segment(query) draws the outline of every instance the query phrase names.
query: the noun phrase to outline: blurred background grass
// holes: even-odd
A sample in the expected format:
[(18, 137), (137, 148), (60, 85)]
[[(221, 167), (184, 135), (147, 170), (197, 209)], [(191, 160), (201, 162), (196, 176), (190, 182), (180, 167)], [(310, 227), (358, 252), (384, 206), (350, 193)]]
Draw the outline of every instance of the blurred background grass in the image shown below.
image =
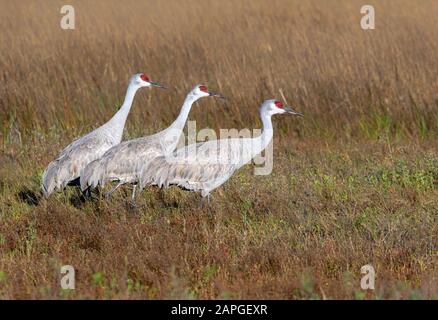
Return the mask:
[(226, 107), (207, 100), (193, 110), (192, 116), (206, 126), (221, 128), (259, 126), (256, 107), (265, 99), (279, 96), (278, 89), (282, 87), (288, 101), (307, 115), (303, 121), (279, 120), (283, 133), (297, 132), (308, 137), (376, 137), (386, 133), (405, 137), (435, 135), (438, 124), (436, 109), (438, 98), (438, 80), (436, 71), (438, 27), (435, 22), (436, 6), (435, 1), (388, 1), (375, 3), (376, 30), (365, 31), (360, 28), (360, 1), (211, 1), (190, 1), (127, 1), (122, 4), (116, 1), (75, 1), (76, 30), (64, 31), (59, 26), (61, 1), (2, 1), (0, 17), (0, 122), (3, 141), (7, 141), (9, 135), (20, 131), (22, 139), (30, 138), (36, 131), (42, 134), (59, 129), (68, 139), (101, 123), (110, 117), (123, 100), (127, 80), (132, 73), (144, 71), (153, 78), (170, 84), (175, 90), (168, 92), (142, 92), (138, 95), (127, 126), (128, 134), (136, 135), (154, 131), (167, 125), (177, 114), (185, 93), (195, 84), (204, 83), (228, 96), (230, 100)]

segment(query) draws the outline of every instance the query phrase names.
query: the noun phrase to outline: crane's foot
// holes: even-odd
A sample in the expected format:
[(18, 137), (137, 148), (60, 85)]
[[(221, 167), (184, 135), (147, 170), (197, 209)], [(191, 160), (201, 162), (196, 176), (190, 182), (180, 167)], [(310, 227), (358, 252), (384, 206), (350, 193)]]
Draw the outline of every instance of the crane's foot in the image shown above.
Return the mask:
[(131, 200), (126, 204), (128, 204), (128, 208), (131, 209), (136, 209), (138, 207), (135, 201)]
[(146, 208), (146, 205), (140, 205), (135, 202), (136, 201), (131, 200), (129, 201), (128, 202), (128, 207), (130, 210), (134, 210), (139, 209)]

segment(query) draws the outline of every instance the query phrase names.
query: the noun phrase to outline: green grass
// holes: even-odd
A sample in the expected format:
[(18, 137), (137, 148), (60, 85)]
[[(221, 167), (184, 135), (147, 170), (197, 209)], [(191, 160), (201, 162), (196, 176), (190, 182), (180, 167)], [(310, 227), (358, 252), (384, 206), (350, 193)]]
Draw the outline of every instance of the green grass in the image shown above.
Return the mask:
[[(46, 297), (67, 299), (76, 298), (262, 298), (327, 299), (334, 298), (375, 299), (398, 298), (409, 299), (437, 297), (436, 279), (438, 198), (436, 189), (438, 170), (435, 143), (420, 140), (417, 144), (393, 143), (390, 148), (384, 141), (365, 140), (360, 143), (334, 141), (321, 145), (319, 141), (299, 139), (287, 145), (279, 144), (283, 137), (277, 137), (275, 145), (274, 172), (267, 176), (253, 176), (251, 166), (244, 167), (222, 187), (214, 192), (210, 207), (201, 204), (199, 195), (174, 188), (162, 191), (155, 188), (146, 189), (137, 199), (138, 208), (130, 208), (128, 187), (117, 192), (111, 200), (99, 199), (84, 203), (76, 199), (77, 193), (72, 187), (61, 193), (56, 193), (49, 200), (39, 199), (40, 168), (33, 167), (41, 144), (28, 145), (12, 160), (12, 150), (6, 150), (2, 155), (0, 206), (2, 213), (0, 227), (0, 247), (2, 251), (0, 262), (0, 293), (3, 298)], [(63, 264), (71, 264), (77, 268), (77, 290), (68, 293), (60, 288), (58, 269)], [(360, 289), (360, 267), (368, 263), (374, 266), (378, 275), (374, 292), (366, 292)], [(19, 275), (16, 271), (21, 266), (26, 266), (26, 273)]]

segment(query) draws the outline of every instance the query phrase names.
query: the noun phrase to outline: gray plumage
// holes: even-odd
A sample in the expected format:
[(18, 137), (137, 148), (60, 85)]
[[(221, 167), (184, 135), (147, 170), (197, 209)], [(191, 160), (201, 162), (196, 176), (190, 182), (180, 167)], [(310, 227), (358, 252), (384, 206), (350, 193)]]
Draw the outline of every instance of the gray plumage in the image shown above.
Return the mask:
[(83, 191), (89, 187), (104, 186), (107, 182), (114, 181), (119, 182), (114, 190), (121, 185), (127, 183), (136, 183), (143, 167), (156, 157), (170, 153), (175, 149), (180, 138), (190, 110), (193, 103), (200, 98), (212, 95), (217, 95), (209, 92), (205, 86), (198, 85), (188, 94), (181, 109), (180, 113), (176, 120), (166, 129), (153, 135), (122, 142), (108, 150), (101, 158), (94, 161), (85, 168), (84, 173), (80, 178), (81, 188)]
[(121, 141), (126, 120), (132, 104), (136, 91), (140, 88), (158, 84), (150, 82), (148, 78), (143, 74), (136, 74), (130, 79), (124, 102), (116, 114), (105, 124), (73, 142), (62, 151), (55, 160), (50, 163), (43, 174), (42, 181), (42, 188), (43, 194), (47, 197), (56, 190), (62, 189), (70, 182), (79, 178), (82, 174), (85, 167), (94, 160), (101, 157), (106, 151)]
[(165, 149), (157, 140), (161, 134), (140, 138), (123, 142), (105, 152), (101, 157), (95, 160), (86, 166), (83, 174), (80, 179), (81, 189), (84, 190), (90, 187), (94, 188), (99, 185), (104, 187), (107, 182), (112, 181), (118, 181), (122, 183), (134, 183), (137, 179), (137, 174), (142, 163), (147, 162), (155, 157), (163, 154)]
[(43, 175), (42, 182), (42, 189), (45, 196), (47, 197), (55, 190), (62, 190), (69, 182), (78, 178), (87, 164), (99, 157), (109, 148), (119, 142), (112, 137), (104, 134), (103, 132), (93, 132), (75, 141), (64, 149), (55, 160), (49, 164)]
[(157, 157), (151, 161), (149, 165), (144, 167), (144, 169), (140, 175), (140, 190), (149, 185), (156, 185), (167, 188), (171, 185), (176, 185), (195, 192), (200, 192), (203, 197), (207, 196), (212, 190), (218, 187), (231, 177), (236, 170), (246, 163), (240, 155), (242, 151), (241, 145), (237, 139), (229, 139), (227, 144), (226, 140), (217, 140), (204, 143), (193, 144), (181, 149), (176, 150), (174, 158), (163, 156)]
[(257, 155), (265, 149), (271, 141), (273, 136), (273, 131), (271, 117), (274, 114), (287, 113), (301, 115), (289, 108), (284, 108), (280, 102), (273, 100), (267, 100), (261, 105), (260, 112), (261, 119), (263, 123), (263, 131), (260, 136), (253, 138), (236, 138), (216, 140), (189, 145), (176, 151), (172, 155), (160, 156), (152, 160), (148, 166), (144, 167), (140, 177), (140, 188), (142, 189), (149, 185), (155, 185), (166, 188), (171, 185), (176, 185), (185, 189), (201, 193), (203, 197), (208, 196), (210, 192), (220, 186), (230, 178), (239, 168), (248, 163)]

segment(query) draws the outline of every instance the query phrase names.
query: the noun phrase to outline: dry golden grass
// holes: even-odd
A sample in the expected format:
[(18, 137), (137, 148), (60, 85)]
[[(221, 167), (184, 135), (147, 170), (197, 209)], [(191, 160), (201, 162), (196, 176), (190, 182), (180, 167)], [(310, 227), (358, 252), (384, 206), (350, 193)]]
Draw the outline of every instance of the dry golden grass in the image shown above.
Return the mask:
[[(437, 179), (438, 82), (436, 1), (388, 1), (375, 3), (377, 30), (364, 31), (359, 27), (361, 1), (123, 1), (75, 1), (76, 29), (68, 32), (59, 28), (61, 1), (0, 1), (0, 298), (170, 298), (181, 297), (214, 298), (438, 298)], [(138, 92), (126, 128), (125, 138), (141, 136), (165, 127), (175, 118), (186, 91), (201, 82), (229, 97), (228, 105), (206, 99), (194, 106), (190, 118), (197, 120), (198, 127), (228, 128), (259, 127), (257, 107), (264, 99), (278, 97), (278, 88), (282, 88), (290, 104), (307, 115), (303, 119), (275, 118), (274, 171), (270, 176), (253, 176), (249, 167), (238, 172), (225, 186), (215, 192), (210, 211), (198, 206), (198, 196), (175, 188), (163, 192), (153, 189), (146, 190), (139, 199), (140, 208), (130, 209), (126, 202), (128, 187), (109, 201), (80, 202), (73, 189), (40, 201), (39, 186), (42, 170), (65, 145), (108, 119), (121, 103), (129, 75), (143, 70), (154, 79), (172, 85), (172, 91), (144, 90)], [(375, 291), (365, 294), (359, 287), (361, 265), (372, 263), (378, 273)], [(59, 267), (69, 263), (77, 268), (77, 289), (73, 292), (61, 291)]]

